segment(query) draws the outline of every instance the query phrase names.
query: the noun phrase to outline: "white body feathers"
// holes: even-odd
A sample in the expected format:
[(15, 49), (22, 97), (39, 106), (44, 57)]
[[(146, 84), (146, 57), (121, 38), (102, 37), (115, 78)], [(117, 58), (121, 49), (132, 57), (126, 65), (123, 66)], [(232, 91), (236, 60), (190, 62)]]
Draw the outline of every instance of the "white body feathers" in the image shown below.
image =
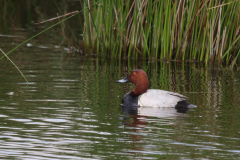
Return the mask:
[(163, 90), (153, 89), (148, 89), (146, 93), (143, 93), (143, 94), (139, 96), (138, 101), (138, 105), (140, 105), (142, 107), (175, 107), (178, 102), (181, 101), (186, 100), (187, 98), (187, 97), (180, 94)]

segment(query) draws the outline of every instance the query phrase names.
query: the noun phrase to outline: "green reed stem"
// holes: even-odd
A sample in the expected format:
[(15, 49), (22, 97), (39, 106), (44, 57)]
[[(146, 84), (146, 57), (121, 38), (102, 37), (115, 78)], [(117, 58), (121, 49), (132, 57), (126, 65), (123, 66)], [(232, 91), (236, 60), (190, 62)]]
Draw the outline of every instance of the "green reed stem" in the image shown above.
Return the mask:
[[(211, 60), (227, 62), (230, 60), (236, 62), (232, 57), (237, 57), (239, 42), (239, 34), (240, 19), (239, 15), (240, 11), (240, 0), (221, 1), (203, 0), (194, 0), (190, 1), (182, 0), (175, 0), (157, 1), (153, 0), (131, 1), (115, 1), (101, 0), (101, 3), (87, 12), (84, 12), (86, 18), (84, 32), (85, 41), (87, 46), (93, 46), (97, 44), (97, 51), (101, 52), (105, 50), (104, 54), (114, 57), (120, 57), (125, 56), (136, 59), (140, 57), (134, 46), (143, 54), (142, 58), (146, 58), (165, 59), (169, 60), (173, 59), (178, 60), (195, 60), (207, 63)], [(91, 13), (91, 22), (86, 16)], [(118, 28), (119, 32), (117, 32), (111, 28)], [(90, 25), (93, 21), (96, 26)], [(92, 39), (87, 38), (92, 36)]]
[(29, 82), (28, 81), (21, 71), (15, 64), (7, 55), (7, 53), (6, 55), (2, 49), (0, 49), (0, 50), (4, 55), (15, 67), (20, 73), (27, 83), (27, 86)]

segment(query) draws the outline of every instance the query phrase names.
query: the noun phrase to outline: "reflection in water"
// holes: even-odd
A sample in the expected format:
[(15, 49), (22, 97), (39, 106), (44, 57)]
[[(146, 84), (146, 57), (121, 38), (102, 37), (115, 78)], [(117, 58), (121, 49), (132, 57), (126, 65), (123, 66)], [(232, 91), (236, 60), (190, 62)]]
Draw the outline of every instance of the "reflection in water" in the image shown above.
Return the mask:
[[(176, 125), (176, 120), (182, 120), (179, 118), (182, 118), (184, 114), (178, 112), (182, 112), (186, 113), (188, 109), (183, 110), (181, 109), (180, 111), (170, 107), (165, 107), (157, 108), (149, 107), (127, 106), (121, 105), (124, 116), (123, 124), (129, 127), (126, 127), (125, 131), (129, 132), (128, 134), (132, 147), (128, 150), (129, 153), (138, 155), (138, 157), (142, 157), (145, 153), (152, 154), (157, 154), (161, 155), (165, 153), (160, 152), (156, 153), (156, 152), (151, 150), (147, 151), (146, 152), (145, 146), (147, 146), (149, 142), (146, 138), (148, 134), (152, 133), (152, 129), (157, 129), (147, 125), (152, 121), (147, 119), (153, 119), (151, 118), (156, 117), (159, 119), (158, 124), (159, 122), (164, 125), (173, 126), (171, 125)], [(169, 129), (167, 134), (171, 135), (172, 133)], [(140, 144), (144, 144), (145, 145), (140, 145)], [(141, 143), (138, 142), (143, 142)], [(150, 129), (150, 133), (149, 132)]]
[(154, 107), (136, 107), (122, 106), (122, 110), (124, 114), (136, 115), (145, 116), (155, 117), (162, 118), (171, 118), (175, 117), (179, 115), (179, 113), (186, 113), (187, 111), (187, 109), (181, 110), (176, 110), (175, 108), (169, 107), (158, 107), (160, 108)]

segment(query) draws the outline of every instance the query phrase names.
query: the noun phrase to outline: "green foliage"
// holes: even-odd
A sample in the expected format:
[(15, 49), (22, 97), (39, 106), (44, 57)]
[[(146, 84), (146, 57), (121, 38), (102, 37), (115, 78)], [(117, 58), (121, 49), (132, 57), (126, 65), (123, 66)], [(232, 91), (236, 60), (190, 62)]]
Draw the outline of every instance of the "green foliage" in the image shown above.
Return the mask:
[[(84, 1), (84, 9), (86, 6), (89, 10), (84, 10), (84, 16), (85, 20), (84, 27), (84, 38), (85, 44), (90, 52), (97, 52), (103, 56), (137, 58), (150, 58), (172, 60), (178, 60), (201, 61), (206, 63), (211, 62), (225, 62), (232, 66), (237, 61), (239, 53), (240, 42), (239, 38), (240, 24), (240, 1), (236, 0), (220, 0), (216, 1), (206, 0), (194, 0), (190, 1), (182, 0), (137, 0), (129, 1), (125, 0), (117, 1), (101, 0), (98, 5), (90, 6), (92, 3), (96, 3), (97, 0), (91, 1)], [(135, 47), (139, 49), (142, 55), (135, 49)]]

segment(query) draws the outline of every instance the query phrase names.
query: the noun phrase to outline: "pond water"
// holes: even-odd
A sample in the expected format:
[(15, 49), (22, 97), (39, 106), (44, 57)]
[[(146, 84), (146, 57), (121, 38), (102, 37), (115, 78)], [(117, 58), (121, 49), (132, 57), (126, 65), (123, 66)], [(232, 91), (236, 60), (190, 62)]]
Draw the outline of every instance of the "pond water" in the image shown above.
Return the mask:
[[(12, 61), (18, 66), (29, 81), (28, 85), (12, 64), (5, 58), (1, 60), (0, 73), (0, 159), (7, 159), (240, 159), (240, 102), (239, 98), (240, 84), (240, 72), (236, 70), (222, 69), (206, 67), (202, 64), (178, 62), (171, 63), (164, 61), (140, 60), (125, 60), (97, 58), (86, 56), (81, 56), (78, 52), (70, 53), (68, 45), (62, 44), (61, 27), (50, 31), (30, 41), (9, 55)], [(126, 73), (136, 68), (145, 70), (149, 76), (150, 88), (169, 90), (183, 94), (189, 97), (189, 102), (199, 106), (184, 113), (179, 113), (174, 108), (150, 109), (138, 115), (124, 114), (120, 105), (123, 95), (133, 88), (133, 84), (117, 84), (117, 80), (124, 77)], [(31, 29), (21, 30), (0, 30), (0, 48), (7, 52), (36, 33)]]

